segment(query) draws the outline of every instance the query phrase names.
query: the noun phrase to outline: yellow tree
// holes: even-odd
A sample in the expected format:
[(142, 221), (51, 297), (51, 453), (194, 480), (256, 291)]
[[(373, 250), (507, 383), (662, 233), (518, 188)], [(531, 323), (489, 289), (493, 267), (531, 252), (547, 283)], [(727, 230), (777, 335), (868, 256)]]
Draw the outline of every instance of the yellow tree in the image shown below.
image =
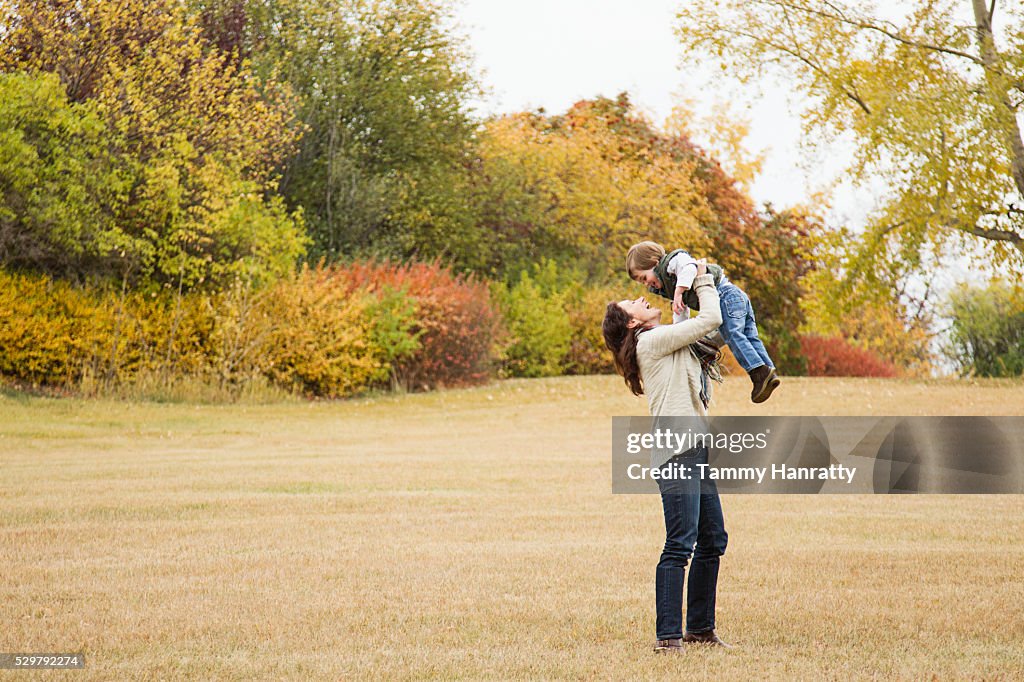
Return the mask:
[(860, 288), (855, 290), (842, 286), (837, 274), (846, 271), (848, 257), (846, 246), (855, 238), (845, 229), (815, 234), (808, 245), (809, 256), (817, 264), (802, 280), (803, 295), (799, 302), (804, 320), (798, 329), (800, 333), (827, 337), (840, 336), (856, 346), (872, 351), (892, 362), (910, 375), (928, 376), (933, 368), (933, 355), (929, 347), (933, 337), (930, 329), (933, 321), (931, 311), (921, 303), (910, 306), (898, 287), (881, 286)]
[(197, 22), (177, 0), (46, 0), (27, 2), (13, 0), (0, 4), (0, 71), (50, 72), (58, 76), (70, 103), (87, 105), (106, 125), (106, 153), (116, 159), (114, 172), (124, 189), (106, 198), (101, 208), (119, 228), (106, 231), (103, 242), (87, 245), (104, 267), (83, 274), (111, 274), (188, 286), (241, 274), (274, 275), (289, 270), (305, 247), (300, 214), (290, 214), (275, 195), (275, 168), (294, 146), (299, 132), (293, 117), (294, 104), (286, 89), (270, 79), (259, 81), (246, 64), (206, 41)]
[(700, 117), (694, 111), (696, 102), (688, 97), (680, 100), (674, 107), (666, 125), (667, 132), (697, 140), (707, 145), (708, 152), (722, 164), (723, 168), (739, 185), (744, 191), (749, 191), (751, 183), (760, 173), (766, 157), (766, 151), (754, 153), (747, 149), (745, 144), (750, 132), (750, 120), (735, 113), (730, 102), (723, 100), (714, 101), (708, 114)]
[(680, 11), (678, 31), (688, 57), (699, 61), (710, 55), (729, 73), (750, 84), (772, 69), (787, 74), (812, 103), (803, 116), (807, 131), (825, 139), (844, 133), (857, 144), (849, 174), (857, 181), (883, 180), (890, 189), (876, 206), (865, 233), (848, 261), (845, 283), (890, 280), (921, 269), (926, 256), (981, 247), (999, 266), (1024, 273), (1024, 145), (1019, 124), (1020, 107), (1024, 99), (1024, 10), (1019, 3), (976, 0), (917, 0), (901, 20), (888, 20), (873, 3), (805, 0), (725, 0), (712, 6), (692, 4)]
[(613, 107), (603, 110), (608, 101), (581, 102), (563, 117), (550, 118), (525, 112), (488, 121), (480, 140), (481, 176), (489, 181), (486, 189), (491, 193), (481, 210), (493, 231), (508, 234), (497, 246), (500, 251), (522, 242), (530, 251), (523, 254), (523, 261), (562, 256), (571, 257), (588, 275), (600, 277), (623, 271), (625, 252), (632, 243), (649, 238), (706, 253), (711, 241), (701, 226), (713, 217), (699, 181), (695, 177), (696, 159), (659, 152), (653, 138), (643, 139), (626, 135), (615, 126), (623, 122)]

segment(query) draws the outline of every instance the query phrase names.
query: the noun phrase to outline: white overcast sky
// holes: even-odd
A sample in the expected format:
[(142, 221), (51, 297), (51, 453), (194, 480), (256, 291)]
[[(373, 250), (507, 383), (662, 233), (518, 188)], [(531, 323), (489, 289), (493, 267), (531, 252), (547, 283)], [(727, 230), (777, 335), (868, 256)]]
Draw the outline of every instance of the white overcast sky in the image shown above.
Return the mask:
[[(785, 85), (768, 86), (765, 92), (744, 102), (730, 98), (730, 84), (720, 78), (708, 84), (709, 68), (690, 74), (680, 69), (681, 46), (674, 34), (675, 13), (684, 0), (462, 0), (455, 14), (475, 56), (477, 70), (488, 93), (475, 107), (480, 115), (544, 108), (550, 113), (561, 113), (579, 99), (628, 91), (634, 103), (660, 126), (670, 113), (680, 90), (696, 102), (700, 114), (717, 100), (733, 101), (737, 112), (752, 121), (748, 146), (755, 151), (767, 151), (766, 165), (750, 191), (757, 202), (771, 202), (780, 208), (809, 201), (813, 193), (836, 175), (841, 166), (834, 153), (828, 167), (809, 159), (797, 147), (801, 135), (798, 114), (788, 103)], [(843, 185), (836, 193), (830, 221), (860, 223), (871, 204), (870, 194)]]

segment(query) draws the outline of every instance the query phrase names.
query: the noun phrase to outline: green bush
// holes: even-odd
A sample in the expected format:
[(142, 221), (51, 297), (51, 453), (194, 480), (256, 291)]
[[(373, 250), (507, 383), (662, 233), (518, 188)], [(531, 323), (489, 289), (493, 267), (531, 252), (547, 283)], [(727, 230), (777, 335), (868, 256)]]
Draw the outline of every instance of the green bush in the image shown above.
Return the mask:
[(962, 373), (988, 377), (1015, 377), (1024, 375), (1024, 292), (1020, 287), (997, 281), (984, 288), (960, 288), (951, 293), (949, 301), (950, 311), (953, 319), (947, 353), (958, 365)]
[(564, 360), (571, 347), (573, 329), (566, 311), (568, 295), (564, 288), (560, 288), (554, 270), (554, 264), (550, 262), (534, 268), (534, 277), (524, 270), (515, 284), (498, 283), (492, 289), (504, 315), (509, 335), (500, 357), (505, 375), (519, 377), (542, 377), (562, 374)]
[(400, 382), (398, 371), (399, 363), (413, 357), (420, 350), (422, 345), (420, 340), (426, 330), (417, 324), (417, 303), (415, 298), (410, 297), (406, 288), (396, 288), (385, 284), (375, 292), (367, 312), (373, 323), (370, 331), (370, 335), (373, 345), (380, 349), (383, 362), (382, 371), (378, 381), (386, 377), (389, 388), (395, 388)]

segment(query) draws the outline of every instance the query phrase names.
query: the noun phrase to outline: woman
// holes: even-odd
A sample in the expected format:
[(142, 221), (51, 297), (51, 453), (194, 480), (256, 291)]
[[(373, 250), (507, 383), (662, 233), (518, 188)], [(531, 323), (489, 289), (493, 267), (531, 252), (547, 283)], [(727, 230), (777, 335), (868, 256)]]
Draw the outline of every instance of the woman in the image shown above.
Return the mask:
[[(680, 653), (685, 642), (728, 646), (715, 635), (715, 602), (720, 558), (725, 551), (727, 539), (719, 496), (713, 480), (703, 481), (696, 477), (692, 480), (659, 481), (666, 527), (666, 541), (656, 570), (657, 652)], [(701, 363), (689, 347), (722, 323), (718, 293), (704, 261), (700, 261), (693, 287), (701, 306), (697, 317), (669, 325), (660, 325), (660, 311), (650, 306), (644, 298), (609, 303), (602, 329), (606, 345), (613, 352), (617, 369), (635, 396), (647, 393), (651, 416), (706, 416), (707, 380), (701, 374)], [(707, 462), (707, 448), (698, 448), (672, 458), (652, 453), (652, 467), (661, 467), (683, 458), (693, 472), (695, 463)], [(682, 596), (685, 571), (689, 562), (690, 570), (687, 592), (686, 628), (684, 633), (682, 615)]]

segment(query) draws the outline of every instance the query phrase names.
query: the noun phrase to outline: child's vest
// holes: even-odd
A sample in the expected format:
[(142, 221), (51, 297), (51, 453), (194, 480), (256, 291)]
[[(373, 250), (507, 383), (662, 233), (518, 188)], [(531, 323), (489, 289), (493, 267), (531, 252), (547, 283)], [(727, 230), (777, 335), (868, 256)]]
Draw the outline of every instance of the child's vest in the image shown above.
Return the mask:
[[(661, 258), (658, 263), (653, 269), (654, 274), (662, 284), (662, 288), (648, 287), (651, 293), (662, 296), (670, 300), (674, 299), (674, 293), (677, 285), (676, 276), (667, 272), (668, 263), (675, 255), (688, 253), (683, 249), (675, 249)], [(682, 299), (684, 304), (691, 309), (699, 311), (699, 299), (693, 288), (689, 288), (683, 292)], [(716, 289), (722, 279), (723, 269), (716, 264), (707, 264), (707, 272), (713, 276)]]

